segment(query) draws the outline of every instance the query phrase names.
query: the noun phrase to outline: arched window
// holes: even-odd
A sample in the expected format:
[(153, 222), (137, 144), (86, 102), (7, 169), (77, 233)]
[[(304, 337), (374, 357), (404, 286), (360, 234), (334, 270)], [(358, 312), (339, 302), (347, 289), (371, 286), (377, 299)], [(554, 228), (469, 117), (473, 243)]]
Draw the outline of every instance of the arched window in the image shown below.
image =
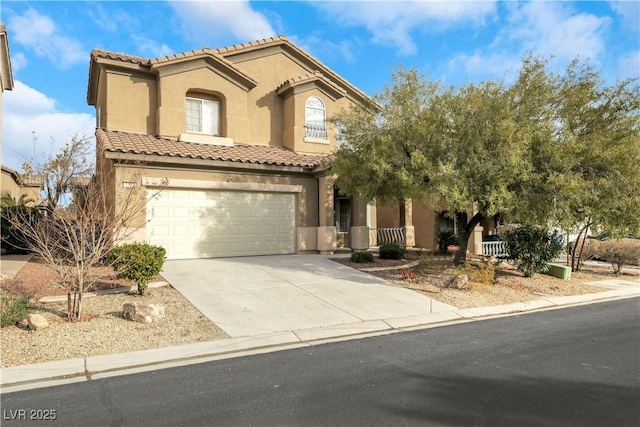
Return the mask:
[(186, 99), (186, 131), (191, 132), (207, 134), (216, 136), (220, 136), (220, 101), (213, 97), (200, 97), (196, 95), (188, 95)]
[(305, 137), (321, 139), (327, 139), (326, 114), (325, 106), (320, 98), (313, 96), (307, 99), (305, 103)]

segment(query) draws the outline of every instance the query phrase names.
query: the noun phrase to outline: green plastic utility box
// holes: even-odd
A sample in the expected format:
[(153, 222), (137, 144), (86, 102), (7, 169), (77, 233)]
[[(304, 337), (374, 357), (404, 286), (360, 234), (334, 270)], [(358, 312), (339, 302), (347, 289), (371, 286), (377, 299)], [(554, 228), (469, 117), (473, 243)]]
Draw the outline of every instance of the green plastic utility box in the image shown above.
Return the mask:
[(565, 280), (571, 280), (571, 267), (555, 264), (548, 264), (549, 269), (545, 274)]

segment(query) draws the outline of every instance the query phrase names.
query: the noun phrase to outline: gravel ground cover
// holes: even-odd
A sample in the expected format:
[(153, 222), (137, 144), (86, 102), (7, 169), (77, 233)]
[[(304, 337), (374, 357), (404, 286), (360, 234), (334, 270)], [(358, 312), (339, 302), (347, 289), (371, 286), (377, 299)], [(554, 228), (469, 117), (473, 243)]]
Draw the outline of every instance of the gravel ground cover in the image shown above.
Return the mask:
[[(84, 318), (78, 322), (66, 322), (66, 301), (44, 303), (39, 300), (46, 296), (65, 296), (65, 290), (54, 285), (52, 281), (55, 277), (46, 266), (31, 260), (13, 279), (1, 281), (2, 293), (19, 293), (32, 295), (33, 302), (29, 312), (42, 314), (50, 323), (49, 328), (38, 331), (29, 331), (24, 323), (0, 329), (0, 367), (6, 367), (97, 355), (124, 352), (227, 338), (224, 332), (204, 316), (176, 290), (167, 285), (150, 288), (145, 296), (124, 292), (84, 297)], [(417, 272), (416, 268), (369, 272), (398, 286), (406, 287), (458, 308), (466, 308), (522, 302), (540, 298), (549, 295), (572, 295), (604, 291), (608, 288), (587, 285), (583, 282), (619, 278), (625, 280), (640, 280), (640, 269), (630, 269), (621, 276), (614, 276), (610, 268), (589, 266), (572, 275), (572, 280), (565, 281), (540, 274), (531, 279), (525, 278), (510, 265), (502, 264), (497, 270), (495, 284), (487, 286), (474, 284), (467, 289), (460, 290), (443, 287), (450, 265), (449, 258), (435, 257), (427, 269)], [(122, 315), (123, 304), (129, 302), (159, 303), (165, 307), (165, 315), (158, 323), (142, 324), (124, 319)], [(92, 271), (96, 291), (111, 291), (131, 284), (117, 279), (109, 267), (102, 267)], [(352, 264), (348, 258), (338, 258), (334, 261), (359, 269), (375, 267), (399, 267), (419, 258), (419, 254), (409, 252), (407, 260), (383, 260), (376, 258), (372, 264)], [(416, 272), (408, 281), (406, 271)], [(164, 282), (159, 276), (155, 282)]]

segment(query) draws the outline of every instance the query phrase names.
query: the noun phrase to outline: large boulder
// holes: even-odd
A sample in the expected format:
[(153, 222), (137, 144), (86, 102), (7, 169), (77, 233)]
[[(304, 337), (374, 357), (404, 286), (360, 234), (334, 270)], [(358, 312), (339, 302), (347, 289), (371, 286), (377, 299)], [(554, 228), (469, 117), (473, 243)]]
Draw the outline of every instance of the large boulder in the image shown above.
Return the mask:
[(127, 303), (123, 304), (123, 318), (141, 323), (152, 323), (164, 317), (164, 306), (157, 304)]
[(468, 275), (464, 274), (463, 275), (459, 275), (455, 277), (452, 281), (450, 285), (450, 287), (461, 290), (463, 289), (467, 289), (470, 285), (470, 281)]
[(41, 330), (46, 328), (50, 326), (49, 325), (48, 321), (41, 315), (37, 314), (29, 314), (27, 317), (27, 322), (30, 330)]

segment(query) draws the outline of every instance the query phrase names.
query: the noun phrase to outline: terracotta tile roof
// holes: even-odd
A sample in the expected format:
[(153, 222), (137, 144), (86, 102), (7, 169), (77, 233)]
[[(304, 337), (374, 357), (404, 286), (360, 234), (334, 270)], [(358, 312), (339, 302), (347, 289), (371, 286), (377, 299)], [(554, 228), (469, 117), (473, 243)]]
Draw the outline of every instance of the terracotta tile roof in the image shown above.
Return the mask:
[(215, 52), (219, 54), (225, 54), (248, 49), (264, 46), (265, 45), (278, 43), (283, 42), (289, 42), (287, 37), (283, 35), (279, 35), (279, 36), (262, 39), (234, 45), (215, 49)]
[(97, 49), (93, 49), (91, 53), (91, 58), (103, 58), (121, 61), (139, 65), (148, 66), (152, 64), (150, 59), (131, 55), (113, 52)]
[(338, 93), (343, 95), (347, 92), (344, 89), (337, 85), (327, 78), (319, 71), (316, 70), (312, 73), (303, 75), (288, 79), (276, 88), (276, 92), (280, 92), (282, 90), (286, 90), (286, 88), (291, 87), (310, 81), (321, 81), (328, 86), (334, 90)]
[(310, 169), (325, 164), (330, 161), (331, 155), (310, 155), (295, 153), (283, 148), (268, 146), (246, 145), (222, 146), (191, 143), (145, 134), (137, 134), (119, 131), (96, 129), (97, 142), (101, 145), (103, 150), (107, 152), (139, 154), (210, 160), (215, 160), (244, 163), (301, 167)]

